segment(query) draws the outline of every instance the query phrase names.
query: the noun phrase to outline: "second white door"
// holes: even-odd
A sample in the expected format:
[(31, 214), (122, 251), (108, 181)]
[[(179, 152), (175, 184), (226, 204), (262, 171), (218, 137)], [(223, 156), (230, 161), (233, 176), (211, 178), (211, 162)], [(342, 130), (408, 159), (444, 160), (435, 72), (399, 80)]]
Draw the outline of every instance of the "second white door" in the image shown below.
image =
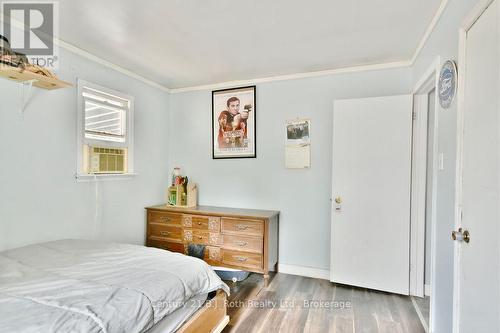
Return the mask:
[(330, 280), (333, 282), (403, 294), (409, 294), (409, 243), (410, 221), (411, 131), (412, 97), (408, 95), (395, 96), (336, 101), (334, 105), (333, 138), (333, 191), (332, 200), (331, 255)]
[[(457, 240), (455, 244), (456, 248), (455, 315), (455, 331), (460, 333), (491, 332), (500, 332), (500, 175), (500, 104), (499, 100), (500, 84), (500, 2), (495, 0), (483, 12), (466, 32), (463, 53), (462, 67), (458, 74), (462, 76), (463, 83), (461, 86), (463, 98), (459, 115), (463, 116), (459, 125), (459, 132), (462, 136), (459, 159), (458, 203), (461, 207), (454, 235)], [(458, 228), (463, 228), (460, 233)]]

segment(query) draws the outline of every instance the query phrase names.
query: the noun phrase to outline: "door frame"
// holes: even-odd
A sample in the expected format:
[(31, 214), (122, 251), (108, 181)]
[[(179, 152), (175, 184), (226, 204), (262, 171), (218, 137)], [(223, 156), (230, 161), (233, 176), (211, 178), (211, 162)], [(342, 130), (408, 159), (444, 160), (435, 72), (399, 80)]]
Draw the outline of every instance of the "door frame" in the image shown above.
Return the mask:
[[(464, 117), (465, 111), (465, 82), (466, 62), (467, 40), (467, 33), (487, 9), (492, 4), (494, 0), (481, 0), (468, 15), (463, 22), (459, 30), (458, 84), (457, 103), (457, 134), (456, 138), (457, 142), (456, 158), (455, 201), (455, 230), (461, 226), (462, 218), (462, 198), (463, 191), (462, 182), (463, 170), (462, 166), (463, 162)], [(454, 282), (453, 293), (453, 333), (460, 333), (460, 280), (461, 254), (459, 242), (454, 242), (454, 271), (453, 278)]]
[[(434, 103), (434, 117), (433, 122), (434, 126), (432, 166), (433, 172), (431, 199), (433, 206), (430, 224), (431, 228), (430, 271), (431, 286), (436, 285), (435, 266), (437, 186), (438, 162), (438, 123), (440, 107), (437, 91), (441, 61), (439, 55), (431, 64), (413, 88), (414, 104), (412, 169), (411, 204), (410, 270), (410, 295), (422, 297), (426, 294), (424, 289), (425, 277), (425, 239), (426, 215), (427, 147), (429, 107), (428, 97), (432, 90), (436, 90), (436, 97)], [(434, 299), (432, 291), (430, 297), (430, 309), (429, 328), (432, 333), (434, 313)]]

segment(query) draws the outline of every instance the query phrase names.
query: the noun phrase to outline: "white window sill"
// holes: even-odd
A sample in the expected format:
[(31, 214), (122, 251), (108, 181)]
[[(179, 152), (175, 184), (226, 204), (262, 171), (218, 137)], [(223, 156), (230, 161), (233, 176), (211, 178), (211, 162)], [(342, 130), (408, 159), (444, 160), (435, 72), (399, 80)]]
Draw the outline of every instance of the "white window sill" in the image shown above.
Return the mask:
[(75, 177), (77, 182), (84, 182), (101, 181), (122, 180), (126, 180), (134, 178), (138, 174), (134, 173), (126, 173), (124, 174), (76, 174)]

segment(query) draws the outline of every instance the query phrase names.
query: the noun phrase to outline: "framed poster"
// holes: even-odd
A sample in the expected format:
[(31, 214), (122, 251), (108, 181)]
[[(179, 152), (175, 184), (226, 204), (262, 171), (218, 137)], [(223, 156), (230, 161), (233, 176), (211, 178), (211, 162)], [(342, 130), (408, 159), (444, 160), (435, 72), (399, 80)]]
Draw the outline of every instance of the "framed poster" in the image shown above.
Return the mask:
[(256, 87), (254, 86), (245, 87), (212, 91), (212, 153), (213, 159), (242, 158), (256, 158)]

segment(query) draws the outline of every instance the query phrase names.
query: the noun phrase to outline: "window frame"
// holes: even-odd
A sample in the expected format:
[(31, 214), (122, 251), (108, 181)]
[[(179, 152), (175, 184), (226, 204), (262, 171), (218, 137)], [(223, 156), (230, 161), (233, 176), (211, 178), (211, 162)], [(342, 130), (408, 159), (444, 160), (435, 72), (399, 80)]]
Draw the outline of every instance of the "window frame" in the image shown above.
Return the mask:
[[(76, 180), (88, 180), (105, 178), (108, 179), (119, 179), (128, 178), (135, 175), (134, 170), (134, 108), (135, 100), (133, 96), (78, 78), (77, 81), (77, 165)], [(113, 95), (122, 99), (128, 100), (130, 104), (126, 114), (125, 142), (117, 142), (102, 140), (85, 138), (85, 101), (83, 97), (84, 86), (85, 87), (107, 94)], [(93, 174), (87, 173), (84, 169), (84, 144), (95, 145), (100, 147), (119, 148), (127, 148), (127, 172), (115, 174)]]

